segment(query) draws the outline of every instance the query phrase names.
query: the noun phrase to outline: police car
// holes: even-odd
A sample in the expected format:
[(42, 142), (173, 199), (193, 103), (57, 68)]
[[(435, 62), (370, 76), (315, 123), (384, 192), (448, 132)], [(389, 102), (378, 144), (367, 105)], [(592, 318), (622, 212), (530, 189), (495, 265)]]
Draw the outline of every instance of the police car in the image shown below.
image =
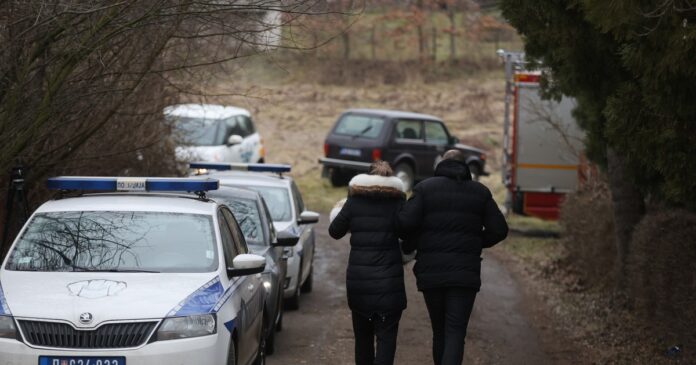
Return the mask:
[[(40, 206), (20, 232), (0, 270), (0, 359), (2, 364), (61, 365), (244, 364), (264, 363), (264, 349), (262, 344), (264, 293), (261, 277), (266, 261), (264, 257), (250, 254), (237, 222), (228, 208), (207, 198), (204, 192), (218, 188), (219, 182), (213, 179), (60, 177), (48, 179), (48, 188), (63, 191), (106, 191), (111, 192), (58, 198)], [(170, 191), (190, 191), (196, 194), (175, 194)]]
[(198, 174), (205, 173), (212, 177), (219, 179), (221, 185), (238, 187), (258, 191), (263, 197), (270, 211), (275, 227), (278, 232), (286, 231), (299, 237), (299, 241), (297, 245), (286, 251), (288, 258), (288, 273), (284, 288), (285, 303), (289, 309), (298, 309), (300, 292), (306, 293), (311, 292), (313, 283), (313, 263), (315, 248), (315, 237), (313, 224), (318, 222), (319, 217), (318, 213), (306, 210), (301, 194), (292, 178), (282, 175), (291, 171), (290, 165), (268, 164), (214, 163), (197, 162), (188, 165)]
[(284, 247), (293, 247), (298, 241), (299, 237), (285, 232), (276, 232), (268, 209), (261, 195), (257, 192), (250, 190), (221, 186), (219, 190), (212, 191), (207, 194), (210, 198), (227, 205), (235, 216), (251, 252), (266, 257), (266, 267), (262, 275), (263, 285), (266, 291), (267, 298), (265, 302), (264, 317), (269, 323), (264, 324), (266, 330), (264, 347), (266, 355), (271, 355), (275, 348), (275, 332), (282, 329), (283, 309), (283, 286), (286, 278), (287, 268), (287, 260), (284, 256)]

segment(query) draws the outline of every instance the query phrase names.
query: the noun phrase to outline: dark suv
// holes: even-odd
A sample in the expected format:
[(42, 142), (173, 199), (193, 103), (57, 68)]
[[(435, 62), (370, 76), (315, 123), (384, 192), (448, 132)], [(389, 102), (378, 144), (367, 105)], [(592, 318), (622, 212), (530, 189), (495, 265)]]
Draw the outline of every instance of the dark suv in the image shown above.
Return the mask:
[(340, 116), (326, 139), (324, 146), (325, 157), (318, 161), (324, 166), (322, 175), (329, 178), (334, 186), (344, 185), (357, 173), (367, 171), (371, 162), (380, 158), (390, 163), (394, 169), (395, 175), (404, 181), (406, 189), (410, 190), (415, 182), (433, 175), (435, 167), (444, 152), (450, 149), (459, 149), (467, 155), (470, 169), (475, 179), (485, 174), (486, 155), (482, 150), (461, 144), (456, 137), (451, 136), (444, 124), (439, 118), (429, 115), (398, 111), (371, 109), (349, 109)]

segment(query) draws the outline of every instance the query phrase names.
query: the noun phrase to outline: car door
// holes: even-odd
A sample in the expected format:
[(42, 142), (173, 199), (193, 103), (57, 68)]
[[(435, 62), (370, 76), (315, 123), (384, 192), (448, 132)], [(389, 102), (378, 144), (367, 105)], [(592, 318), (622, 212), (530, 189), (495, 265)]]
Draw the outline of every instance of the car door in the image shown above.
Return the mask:
[(433, 176), (435, 167), (448, 147), (450, 138), (449, 134), (443, 124), (438, 121), (424, 121), (425, 140), (427, 155), (423, 168), (422, 173), (428, 176)]
[[(419, 120), (409, 119), (400, 119), (395, 124), (391, 148), (395, 153), (397, 159), (401, 156), (412, 156), (416, 175), (418, 177), (423, 175), (421, 171), (428, 162), (429, 158), (429, 154), (424, 140), (423, 131), (423, 122)], [(394, 168), (397, 166), (391, 166)]]
[[(312, 265), (315, 248), (313, 237), (313, 225), (302, 224), (304, 225), (298, 225), (296, 220), (295, 224), (298, 226), (299, 243), (301, 242), (303, 249), (303, 254), (301, 272), (301, 279), (298, 285), (309, 275)], [(305, 211), (304, 203), (301, 194), (294, 181), (291, 184), (292, 197), (296, 211), (297, 220), (299, 218), (301, 213)]]
[[(235, 278), (239, 281), (232, 284), (237, 286), (237, 292), (241, 298), (237, 320), (238, 336), (238, 349), (237, 347), (238, 358), (241, 364), (247, 364), (256, 356), (259, 344), (260, 332), (260, 320), (257, 319), (260, 310), (255, 302), (258, 298), (254, 296), (258, 292), (259, 287), (257, 275), (248, 275)], [(226, 262), (229, 268), (232, 266), (232, 261), (237, 255), (248, 253), (245, 240), (232, 214), (228, 209), (223, 207), (220, 211), (219, 220), (225, 223), (220, 226), (225, 252)]]

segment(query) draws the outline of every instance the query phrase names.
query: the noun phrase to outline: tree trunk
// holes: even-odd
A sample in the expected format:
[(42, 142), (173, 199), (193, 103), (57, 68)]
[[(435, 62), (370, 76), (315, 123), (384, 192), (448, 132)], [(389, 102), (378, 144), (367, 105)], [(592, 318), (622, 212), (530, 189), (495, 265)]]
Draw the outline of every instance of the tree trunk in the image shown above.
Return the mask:
[(609, 183), (612, 196), (615, 228), (616, 254), (616, 289), (621, 292), (627, 288), (627, 264), (631, 249), (632, 236), (634, 229), (645, 214), (645, 206), (643, 197), (641, 193), (631, 181), (627, 170), (626, 161), (624, 157), (611, 148), (607, 150), (608, 173)]
[(455, 41), (456, 36), (455, 31), (456, 31), (455, 22), (455, 14), (454, 10), (451, 5), (448, 9), (448, 16), (450, 23), (450, 60), (453, 64), (456, 59), (456, 54)]
[(419, 54), (419, 58), (422, 62), (426, 57), (426, 42), (424, 28), (422, 19), (423, 13), (423, 0), (417, 0), (416, 6), (417, 6), (419, 12), (421, 17), (418, 24), (417, 28), (418, 38)]
[(344, 30), (341, 37), (343, 41), (343, 57), (345, 61), (346, 61), (350, 59), (350, 34), (348, 30)]
[(433, 26), (432, 29), (432, 53), (431, 57), (433, 62), (435, 62), (437, 59), (437, 28)]

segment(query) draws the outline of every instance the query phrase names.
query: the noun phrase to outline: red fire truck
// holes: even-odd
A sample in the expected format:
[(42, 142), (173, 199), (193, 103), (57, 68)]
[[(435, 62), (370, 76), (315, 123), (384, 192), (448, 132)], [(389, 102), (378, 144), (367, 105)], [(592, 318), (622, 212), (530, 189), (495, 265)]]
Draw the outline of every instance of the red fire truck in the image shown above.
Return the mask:
[(583, 133), (572, 116), (572, 112), (576, 105), (575, 99), (564, 96), (561, 100), (545, 100), (541, 97), (539, 83), (540, 73), (524, 69), (524, 55), (520, 53), (500, 51), (497, 53), (505, 60), (506, 78), (506, 89), (503, 154), (503, 182), (508, 190), (506, 205), (511, 212), (547, 219), (557, 219), (561, 202), (566, 194), (575, 190), (582, 180), (584, 167), (583, 160)]

